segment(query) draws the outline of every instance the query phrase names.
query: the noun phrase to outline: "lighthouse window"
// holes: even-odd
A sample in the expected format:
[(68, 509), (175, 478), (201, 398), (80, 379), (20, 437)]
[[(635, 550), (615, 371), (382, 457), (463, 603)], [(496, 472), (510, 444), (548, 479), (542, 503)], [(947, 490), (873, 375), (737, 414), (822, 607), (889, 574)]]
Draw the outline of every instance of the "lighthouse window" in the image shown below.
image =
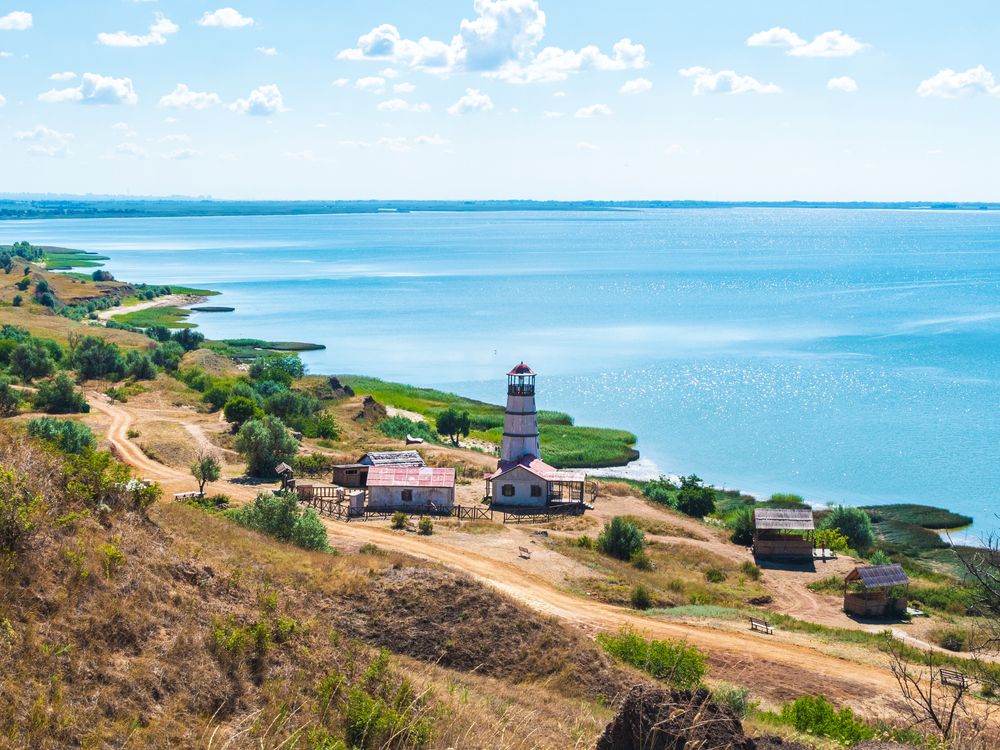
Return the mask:
[(503, 497), (513, 497), (515, 494), (515, 488), (513, 484), (504, 484), (501, 489), (501, 493)]
[(540, 485), (531, 485), (530, 491), (531, 497), (541, 497), (542, 493)]

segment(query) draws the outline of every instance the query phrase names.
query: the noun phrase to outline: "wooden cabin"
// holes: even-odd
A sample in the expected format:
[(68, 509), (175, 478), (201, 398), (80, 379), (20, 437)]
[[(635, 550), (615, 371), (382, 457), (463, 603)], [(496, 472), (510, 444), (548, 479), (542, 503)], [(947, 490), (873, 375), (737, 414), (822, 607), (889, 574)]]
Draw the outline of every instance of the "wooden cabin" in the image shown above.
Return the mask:
[(893, 618), (905, 615), (907, 608), (909, 579), (902, 567), (898, 564), (874, 566), (860, 566), (855, 568), (845, 577), (844, 608), (845, 612), (861, 617), (872, 618)]
[(424, 467), (425, 463), (419, 453), (414, 450), (401, 451), (369, 452), (359, 458), (357, 462), (349, 464), (339, 464), (332, 467), (332, 483), (337, 486), (349, 488), (363, 488), (367, 486), (368, 472), (372, 466), (392, 467)]
[(399, 511), (424, 514), (445, 513), (450, 514), (454, 506), (455, 486), (455, 468), (447, 468), (382, 466), (373, 466), (368, 469), (367, 482), (367, 511)]
[(341, 464), (332, 466), (332, 483), (338, 486), (348, 488), (361, 488), (365, 486), (367, 477), (368, 470), (370, 466), (358, 463), (351, 464)]
[(814, 552), (813, 536), (815, 529), (814, 517), (811, 509), (756, 508), (754, 514), (753, 555), (758, 558), (775, 559), (812, 560)]
[(486, 496), (493, 507), (540, 508), (561, 504), (584, 504), (585, 476), (584, 472), (555, 469), (539, 459), (531, 456), (524, 456), (518, 462), (501, 461), (497, 471), (484, 477), (486, 481)]

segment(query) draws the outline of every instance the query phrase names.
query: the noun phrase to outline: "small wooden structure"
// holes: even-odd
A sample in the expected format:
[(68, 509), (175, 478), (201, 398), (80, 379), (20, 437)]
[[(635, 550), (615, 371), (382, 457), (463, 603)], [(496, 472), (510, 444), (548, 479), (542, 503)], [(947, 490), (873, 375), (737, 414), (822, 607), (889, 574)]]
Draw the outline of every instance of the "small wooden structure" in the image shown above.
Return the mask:
[(295, 487), (294, 471), (292, 467), (286, 463), (282, 462), (276, 466), (274, 470), (281, 480), (281, 490), (284, 491), (296, 488)]
[(905, 615), (908, 600), (907, 591), (909, 580), (901, 566), (897, 564), (874, 566), (860, 566), (855, 568), (845, 577), (844, 608), (845, 612), (862, 617), (887, 618)]
[(959, 688), (961, 690), (968, 690), (972, 684), (971, 680), (963, 673), (955, 670), (941, 668), (939, 672), (941, 684), (946, 686)]
[(360, 488), (365, 486), (369, 466), (364, 464), (356, 463), (351, 464), (344, 464), (334, 465), (332, 469), (332, 483), (338, 486), (348, 488)]
[(415, 450), (398, 451), (369, 452), (360, 457), (357, 462), (349, 464), (339, 464), (332, 467), (332, 483), (337, 486), (349, 488), (363, 488), (367, 486), (368, 475), (370, 468), (375, 466), (392, 467), (422, 467), (426, 465), (419, 453)]
[(455, 481), (455, 468), (373, 466), (368, 471), (367, 484), (368, 496), (366, 509), (370, 511), (401, 511), (411, 513), (438, 513), (451, 515), (454, 505)]
[(759, 558), (813, 560), (813, 533), (815, 529), (813, 514), (810, 509), (756, 508), (754, 514), (753, 555)]
[(770, 635), (773, 634), (773, 627), (765, 620), (751, 616), (749, 619), (751, 630), (765, 633)]

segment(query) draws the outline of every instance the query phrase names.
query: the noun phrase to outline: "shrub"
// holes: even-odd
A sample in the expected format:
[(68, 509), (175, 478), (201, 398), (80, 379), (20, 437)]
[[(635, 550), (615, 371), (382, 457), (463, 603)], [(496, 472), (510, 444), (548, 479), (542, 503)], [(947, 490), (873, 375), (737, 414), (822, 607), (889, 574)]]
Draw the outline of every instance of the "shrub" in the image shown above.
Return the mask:
[(679, 488), (666, 477), (662, 476), (659, 479), (646, 482), (643, 486), (642, 490), (644, 497), (654, 502), (664, 505), (673, 507), (676, 497), (676, 493)]
[(307, 417), (312, 415), (321, 407), (317, 399), (286, 390), (274, 394), (266, 399), (264, 405), (265, 412), (286, 419), (297, 417)]
[(748, 560), (741, 562), (740, 569), (741, 573), (751, 580), (758, 581), (762, 578), (762, 570), (758, 565)]
[(186, 351), (191, 351), (200, 347), (204, 339), (204, 335), (196, 332), (189, 328), (183, 328), (171, 334), (171, 340), (178, 344)]
[(96, 440), (91, 430), (87, 425), (70, 420), (47, 417), (41, 417), (28, 421), (27, 428), (29, 435), (50, 442), (66, 453), (79, 454), (96, 447)]
[(783, 706), (780, 713), (781, 719), (795, 727), (798, 731), (816, 736), (828, 737), (847, 746), (871, 739), (876, 735), (874, 729), (856, 718), (849, 707), (838, 711), (828, 700), (821, 696), (803, 696)]
[(863, 552), (871, 547), (876, 539), (870, 516), (867, 512), (859, 508), (843, 506), (835, 506), (822, 522), (822, 529), (836, 529), (847, 538), (850, 547)]
[(31, 283), (31, 277), (26, 275), (15, 284), (16, 288), (20, 291), (26, 291)]
[(202, 397), (203, 401), (211, 405), (212, 409), (215, 410), (222, 408), (231, 397), (231, 386), (223, 384), (221, 385), (214, 385), (208, 388), (204, 393)]
[(796, 494), (786, 493), (775, 493), (770, 496), (768, 503), (771, 507), (799, 508), (805, 504), (804, 498)]
[(937, 630), (932, 633), (932, 638), (939, 646), (950, 651), (957, 652), (963, 652), (971, 650), (972, 646), (972, 638), (969, 630), (958, 627), (945, 627)]
[(312, 454), (298, 455), (295, 459), (294, 466), (297, 472), (307, 476), (321, 476), (330, 472), (335, 462), (333, 458), (325, 454), (317, 453), (310, 453)]
[(5, 557), (22, 549), (35, 530), (35, 516), (38, 506), (38, 502), (28, 489), (25, 481), (12, 471), (0, 466), (0, 565), (4, 565)]
[(428, 516), (421, 516), (418, 522), (418, 532), (422, 535), (432, 535), (434, 526), (432, 519)]
[(124, 372), (125, 364), (118, 346), (103, 339), (92, 336), (85, 336), (78, 341), (73, 349), (71, 360), (71, 364), (77, 370), (81, 380), (86, 380), (107, 377), (117, 378)]
[(576, 544), (577, 546), (584, 549), (593, 549), (595, 545), (594, 539), (588, 535), (582, 535), (576, 539)]
[(391, 518), (391, 528), (399, 530), (405, 529), (407, 521), (407, 515), (401, 511), (396, 511)]
[(136, 350), (131, 350), (124, 356), (124, 374), (137, 380), (150, 380), (155, 379), (157, 372), (156, 367), (150, 355), (144, 352)]
[(705, 575), (706, 580), (711, 583), (721, 583), (726, 580), (726, 576), (725, 572), (718, 568), (713, 567), (706, 570)]
[(737, 509), (729, 518), (727, 524), (730, 531), (730, 539), (733, 543), (745, 546), (750, 546), (753, 542), (754, 527), (753, 508), (749, 506), (744, 506)]
[(701, 486), (688, 486), (681, 489), (677, 496), (676, 505), (677, 509), (686, 515), (696, 518), (701, 518), (714, 512), (715, 508), (715, 493), (712, 488)]
[(332, 440), (340, 438), (340, 430), (332, 415), (322, 412), (308, 417), (300, 417), (292, 419), (290, 423), (297, 429), (301, 431), (305, 437)]
[(61, 372), (53, 380), (40, 383), (37, 392), (34, 397), (34, 403), (37, 408), (51, 414), (76, 413), (89, 413), (89, 406), (82, 391), (76, 389), (75, 385), (65, 372)]
[(632, 555), (631, 560), (632, 565), (638, 570), (649, 571), (654, 569), (655, 567), (654, 563), (644, 550), (642, 550)]
[(168, 371), (176, 371), (183, 356), (185, 350), (180, 345), (172, 341), (166, 341), (155, 348), (152, 354), (152, 358), (153, 362)]
[(111, 579), (114, 574), (126, 561), (126, 557), (116, 545), (112, 543), (107, 543), (100, 546), (100, 550), (102, 561), (102, 565), (106, 578)]
[(849, 540), (837, 528), (821, 528), (815, 531), (814, 544), (817, 548), (826, 548), (834, 551), (845, 552), (849, 546)]
[(263, 416), (263, 413), (259, 406), (251, 399), (244, 396), (234, 396), (224, 403), (223, 412), (226, 420), (234, 426), (234, 430), (239, 430), (240, 427), (249, 421)]
[(305, 373), (305, 367), (300, 358), (294, 354), (274, 354), (256, 358), (250, 368), (250, 377), (255, 380), (270, 380), (288, 385), (292, 380), (303, 377)]
[(10, 354), (10, 369), (12, 373), (18, 376), (26, 383), (38, 378), (45, 377), (51, 374), (55, 369), (56, 364), (49, 348), (39, 339), (31, 338), (18, 345)]
[(434, 433), (426, 422), (417, 422), (398, 415), (383, 420), (378, 423), (378, 429), (385, 435), (394, 439), (405, 440), (408, 435), (422, 439), (427, 442), (434, 443), (440, 442), (438, 436)]
[(16, 294), (12, 299), (12, 307), (21, 307), (23, 303), (23, 298), (21, 294)]
[(102, 282), (115, 281), (113, 276), (109, 271), (99, 269), (94, 271), (91, 276), (92, 280), (96, 282)]
[(22, 396), (21, 392), (13, 387), (12, 380), (6, 376), (0, 375), (0, 417), (7, 417), (12, 416), (18, 412), (22, 400)]
[(644, 536), (638, 525), (620, 516), (615, 516), (603, 529), (597, 540), (597, 546), (600, 551), (622, 560), (629, 560), (637, 553), (642, 551), (644, 547)]
[(269, 477), (274, 476), (274, 468), (281, 462), (292, 463), (298, 448), (298, 443), (289, 433), (281, 421), (269, 415), (261, 418), (248, 420), (238, 431), (235, 444), (236, 448), (247, 460), (247, 472), (252, 476)]
[(757, 708), (758, 702), (751, 700), (751, 692), (749, 688), (725, 683), (721, 683), (711, 690), (714, 701), (729, 708), (739, 719), (744, 720)]
[(869, 564), (877, 566), (892, 564), (892, 560), (884, 550), (877, 550), (869, 557)]
[(706, 672), (706, 659), (703, 653), (695, 647), (684, 642), (652, 640), (646, 640), (630, 628), (625, 627), (616, 635), (600, 633), (597, 637), (598, 644), (612, 655), (679, 689), (693, 689), (700, 684)]
[(630, 602), (633, 608), (640, 610), (646, 610), (653, 606), (653, 598), (651, 592), (643, 584), (638, 584), (632, 588), (630, 596)]
[(294, 493), (282, 493), (278, 494), (260, 493), (252, 503), (226, 512), (227, 516), (243, 527), (271, 535), (282, 541), (291, 543), (304, 549), (325, 551), (330, 549), (326, 529), (313, 508), (300, 509), (297, 497)]

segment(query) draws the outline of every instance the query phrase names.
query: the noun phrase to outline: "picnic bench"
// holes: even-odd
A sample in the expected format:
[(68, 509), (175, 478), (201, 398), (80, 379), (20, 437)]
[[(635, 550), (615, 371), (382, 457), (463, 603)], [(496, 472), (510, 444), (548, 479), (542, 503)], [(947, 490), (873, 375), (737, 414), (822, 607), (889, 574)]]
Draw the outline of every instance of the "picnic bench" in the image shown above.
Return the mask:
[(524, 559), (531, 559), (531, 550), (523, 546), (519, 546), (519, 556)]
[(199, 498), (204, 497), (204, 493), (196, 491), (189, 491), (187, 492), (175, 493), (174, 496), (175, 501), (184, 500), (182, 499)]
[(753, 617), (749, 618), (751, 630), (762, 632), (768, 634), (773, 634), (773, 628), (767, 621)]
[(943, 685), (967, 689), (971, 687), (971, 681), (964, 673), (954, 670), (942, 668), (940, 671), (940, 678)]

